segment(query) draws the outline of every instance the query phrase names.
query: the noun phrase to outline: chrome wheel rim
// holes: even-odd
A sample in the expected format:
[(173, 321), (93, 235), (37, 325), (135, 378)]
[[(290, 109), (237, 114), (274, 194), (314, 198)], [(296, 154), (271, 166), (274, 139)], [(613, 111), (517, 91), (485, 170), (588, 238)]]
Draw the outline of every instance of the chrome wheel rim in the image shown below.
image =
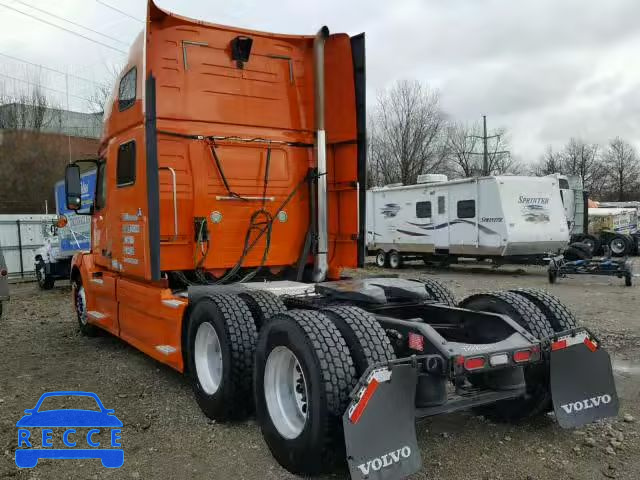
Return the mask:
[(84, 288), (80, 286), (77, 291), (76, 296), (76, 309), (79, 321), (83, 326), (87, 325), (86, 299)]
[(302, 368), (296, 356), (288, 347), (278, 346), (271, 351), (266, 362), (264, 376), (264, 391), (268, 411), (273, 424), (281, 435), (287, 439), (294, 439), (302, 433), (308, 417), (308, 389)]
[(199, 326), (195, 336), (194, 354), (196, 373), (200, 384), (204, 392), (209, 395), (215, 394), (219, 388), (222, 379), (223, 369), (223, 364), (220, 340), (213, 325), (207, 322), (203, 322)]
[(611, 251), (616, 254), (621, 254), (625, 252), (626, 246), (624, 240), (620, 239), (615, 239), (610, 242)]

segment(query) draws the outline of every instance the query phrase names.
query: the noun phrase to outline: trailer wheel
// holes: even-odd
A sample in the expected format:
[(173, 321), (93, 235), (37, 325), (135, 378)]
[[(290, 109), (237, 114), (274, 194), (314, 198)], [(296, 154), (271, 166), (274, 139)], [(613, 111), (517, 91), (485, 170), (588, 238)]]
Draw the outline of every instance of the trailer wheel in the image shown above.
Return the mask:
[(193, 390), (198, 404), (207, 417), (218, 420), (241, 419), (249, 413), (253, 404), (251, 382), (253, 367), (253, 360), (257, 336), (255, 324), (251, 320), (251, 313), (243, 301), (232, 295), (216, 294), (205, 298), (198, 302), (189, 316), (189, 323), (187, 333), (187, 359)]
[(455, 296), (451, 290), (438, 280), (426, 277), (422, 277), (416, 280), (417, 281), (423, 283), (430, 298), (442, 304), (453, 307), (457, 306)]
[(557, 270), (549, 268), (548, 271), (548, 280), (550, 284), (555, 284), (557, 280), (558, 275)]
[(588, 245), (591, 251), (591, 255), (597, 255), (601, 247), (601, 243), (597, 236), (591, 235), (585, 235), (583, 239), (582, 238), (581, 243)]
[(632, 275), (631, 273), (627, 273), (626, 275), (625, 273), (625, 286), (630, 287), (631, 287), (633, 283), (632, 280)]
[[(551, 394), (549, 388), (549, 373), (548, 366), (544, 364), (538, 364), (524, 367), (524, 373), (527, 391), (526, 397), (516, 399), (497, 402), (493, 404), (475, 408), (478, 413), (496, 421), (509, 422), (515, 422), (547, 412), (551, 405)], [(462, 301), (460, 306), (471, 310), (491, 312), (507, 315), (539, 339), (544, 339), (554, 334), (553, 329), (542, 311), (533, 303), (524, 297), (510, 292), (498, 292), (473, 295)], [(476, 381), (483, 381), (479, 377)]]
[(55, 279), (50, 276), (46, 274), (45, 262), (40, 258), (36, 265), (36, 277), (39, 288), (43, 290), (49, 290), (53, 288), (55, 283)]
[(331, 470), (334, 464), (344, 460), (344, 442), (342, 430), (342, 416), (349, 402), (349, 394), (356, 382), (354, 366), (346, 343), (337, 327), (321, 312), (314, 311), (292, 310), (275, 316), (264, 327), (260, 333), (256, 353), (254, 380), (257, 419), (264, 438), (275, 459), (286, 469), (299, 475), (310, 476)]
[(382, 250), (378, 250), (376, 254), (375, 261), (376, 265), (381, 268), (389, 267), (388, 266), (388, 257), (386, 253)]
[(577, 249), (575, 250), (580, 250), (585, 255), (585, 259), (591, 259), (593, 255), (591, 247), (587, 244), (582, 242), (571, 243), (570, 247)]
[(285, 305), (280, 298), (271, 292), (262, 290), (248, 290), (237, 295), (242, 299), (249, 309), (251, 313), (258, 331), (262, 328), (267, 321), (276, 314), (281, 313), (287, 310)]
[(624, 256), (628, 249), (628, 244), (627, 240), (624, 236), (620, 235), (616, 235), (610, 239), (609, 243), (609, 247), (612, 255), (616, 257), (620, 257)]
[(97, 336), (100, 332), (99, 328), (88, 323), (86, 295), (81, 278), (78, 276), (72, 283), (72, 292), (74, 300), (74, 305), (80, 331), (83, 335), (91, 337)]
[(560, 332), (577, 327), (577, 322), (575, 317), (571, 311), (555, 296), (543, 291), (534, 289), (524, 289), (514, 289), (510, 291), (526, 298), (537, 306), (545, 315), (555, 332)]
[(386, 362), (395, 359), (395, 354), (389, 339), (385, 331), (372, 314), (357, 307), (349, 306), (336, 306), (321, 310), (333, 323), (341, 333), (348, 347), (355, 366), (357, 377), (361, 377), (370, 365), (377, 363)]
[(403, 261), (401, 256), (399, 252), (393, 250), (389, 252), (388, 257), (388, 261), (389, 267), (393, 269), (397, 269), (402, 267)]

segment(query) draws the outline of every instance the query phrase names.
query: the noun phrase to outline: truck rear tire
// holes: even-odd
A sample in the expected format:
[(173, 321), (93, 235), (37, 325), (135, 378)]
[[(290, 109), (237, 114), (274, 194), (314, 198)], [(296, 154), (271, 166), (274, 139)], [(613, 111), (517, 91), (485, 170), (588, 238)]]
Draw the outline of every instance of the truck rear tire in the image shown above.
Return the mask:
[(402, 257), (399, 252), (393, 250), (388, 253), (388, 261), (389, 267), (393, 269), (397, 269), (402, 267), (403, 261)]
[(189, 316), (189, 323), (187, 331), (187, 362), (191, 381), (197, 403), (208, 418), (222, 421), (243, 418), (250, 413), (252, 406), (252, 385), (253, 361), (257, 336), (257, 331), (248, 307), (244, 302), (234, 295), (216, 294), (203, 299), (197, 303)]
[(620, 235), (616, 235), (610, 239), (608, 243), (612, 256), (616, 257), (620, 257), (624, 256), (627, 252), (629, 248), (629, 244), (627, 240), (624, 236)]
[(567, 307), (555, 296), (543, 291), (534, 289), (512, 289), (510, 291), (526, 298), (537, 306), (544, 314), (555, 332), (560, 332), (577, 327), (577, 322), (575, 317), (568, 307)]
[(279, 313), (285, 312), (287, 309), (281, 299), (271, 292), (263, 290), (249, 290), (238, 294), (238, 297), (244, 301), (251, 313), (258, 331), (260, 330), (269, 319)]
[(363, 376), (368, 367), (376, 363), (387, 362), (396, 358), (392, 345), (385, 331), (372, 314), (357, 307), (349, 306), (336, 306), (321, 310), (333, 323), (341, 333), (349, 349), (355, 368), (357, 377)]
[(274, 457), (282, 466), (291, 472), (306, 476), (314, 475), (331, 470), (336, 463), (344, 461), (344, 442), (342, 424), (342, 417), (349, 403), (349, 394), (356, 382), (354, 366), (346, 343), (337, 327), (321, 311), (293, 310), (274, 316), (264, 327), (260, 333), (256, 350), (254, 385), (257, 419), (266, 443)]
[[(544, 413), (551, 408), (551, 394), (549, 388), (549, 373), (548, 366), (544, 364), (538, 364), (525, 367), (524, 371), (527, 393), (526, 397), (498, 402), (484, 406), (478, 407), (474, 410), (494, 421), (507, 422), (515, 422)], [(553, 335), (554, 331), (550, 323), (541, 310), (533, 303), (525, 297), (509, 292), (498, 292), (473, 295), (460, 302), (460, 307), (472, 310), (496, 313), (507, 315), (539, 339), (543, 339)]]
[(453, 307), (457, 306), (455, 296), (451, 290), (439, 281), (431, 278), (421, 277), (417, 281), (423, 283), (428, 294), (431, 299), (444, 305)]

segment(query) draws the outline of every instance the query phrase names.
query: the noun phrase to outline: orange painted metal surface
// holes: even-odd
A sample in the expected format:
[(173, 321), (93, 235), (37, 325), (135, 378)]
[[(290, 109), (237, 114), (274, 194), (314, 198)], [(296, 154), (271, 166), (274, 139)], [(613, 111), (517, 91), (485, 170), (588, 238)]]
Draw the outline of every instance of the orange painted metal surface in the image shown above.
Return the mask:
[[(101, 187), (103, 201), (99, 201), (92, 220), (92, 252), (74, 261), (86, 285), (88, 308), (106, 314), (101, 320), (89, 319), (157, 359), (182, 371), (181, 324), (185, 306), (167, 307), (163, 300), (176, 300), (163, 282), (152, 281), (150, 238), (150, 224), (159, 221), (161, 272), (194, 270), (198, 265), (218, 278), (239, 261), (252, 214), (261, 207), (277, 218), (273, 225), (271, 247), (264, 266), (277, 273), (297, 264), (310, 226), (310, 193), (305, 179), (316, 164), (315, 153), (313, 36), (279, 35), (204, 23), (164, 12), (149, 1), (146, 29), (136, 40), (106, 110), (100, 154), (105, 163)], [(342, 268), (357, 266), (358, 207), (355, 90), (350, 38), (345, 34), (330, 35), (325, 45), (326, 118), (329, 196), (329, 277), (338, 278)], [(150, 215), (147, 162), (147, 81), (150, 77), (155, 80), (158, 173), (159, 177), (159, 219)], [(135, 141), (135, 180), (127, 185), (118, 186), (118, 157), (122, 144)], [(231, 56), (231, 41), (240, 35), (253, 39), (250, 58), (241, 68)], [(124, 110), (119, 103), (121, 79), (135, 68), (135, 102)], [(260, 239), (242, 262), (245, 269), (261, 265), (266, 237)], [(196, 235), (195, 218), (206, 218), (210, 244), (208, 252), (194, 240)], [(295, 189), (295, 193), (278, 218), (278, 208)], [(266, 191), (264, 185), (268, 156), (271, 163)], [(228, 137), (213, 141), (191, 136)], [(255, 200), (240, 200), (233, 195), (259, 198)], [(95, 276), (101, 277), (102, 283), (89, 281)], [(211, 150), (216, 150), (220, 168)], [(239, 141), (235, 137), (259, 141)]]

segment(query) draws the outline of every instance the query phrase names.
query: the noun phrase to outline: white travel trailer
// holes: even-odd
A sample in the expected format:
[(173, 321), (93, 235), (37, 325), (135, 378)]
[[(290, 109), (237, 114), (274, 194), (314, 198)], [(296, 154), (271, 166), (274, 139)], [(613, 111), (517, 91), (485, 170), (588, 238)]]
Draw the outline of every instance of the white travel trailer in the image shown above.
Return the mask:
[(559, 253), (567, 247), (569, 240), (569, 230), (557, 178), (550, 177), (500, 176), (475, 178), (447, 181), (444, 175), (421, 175), (416, 185), (373, 188), (367, 192), (367, 247), (369, 254), (375, 254), (378, 266), (399, 267), (405, 258), (422, 258), (426, 261), (438, 256), (453, 261), (460, 257), (479, 258), (491, 258), (498, 262), (538, 262), (549, 254)]

